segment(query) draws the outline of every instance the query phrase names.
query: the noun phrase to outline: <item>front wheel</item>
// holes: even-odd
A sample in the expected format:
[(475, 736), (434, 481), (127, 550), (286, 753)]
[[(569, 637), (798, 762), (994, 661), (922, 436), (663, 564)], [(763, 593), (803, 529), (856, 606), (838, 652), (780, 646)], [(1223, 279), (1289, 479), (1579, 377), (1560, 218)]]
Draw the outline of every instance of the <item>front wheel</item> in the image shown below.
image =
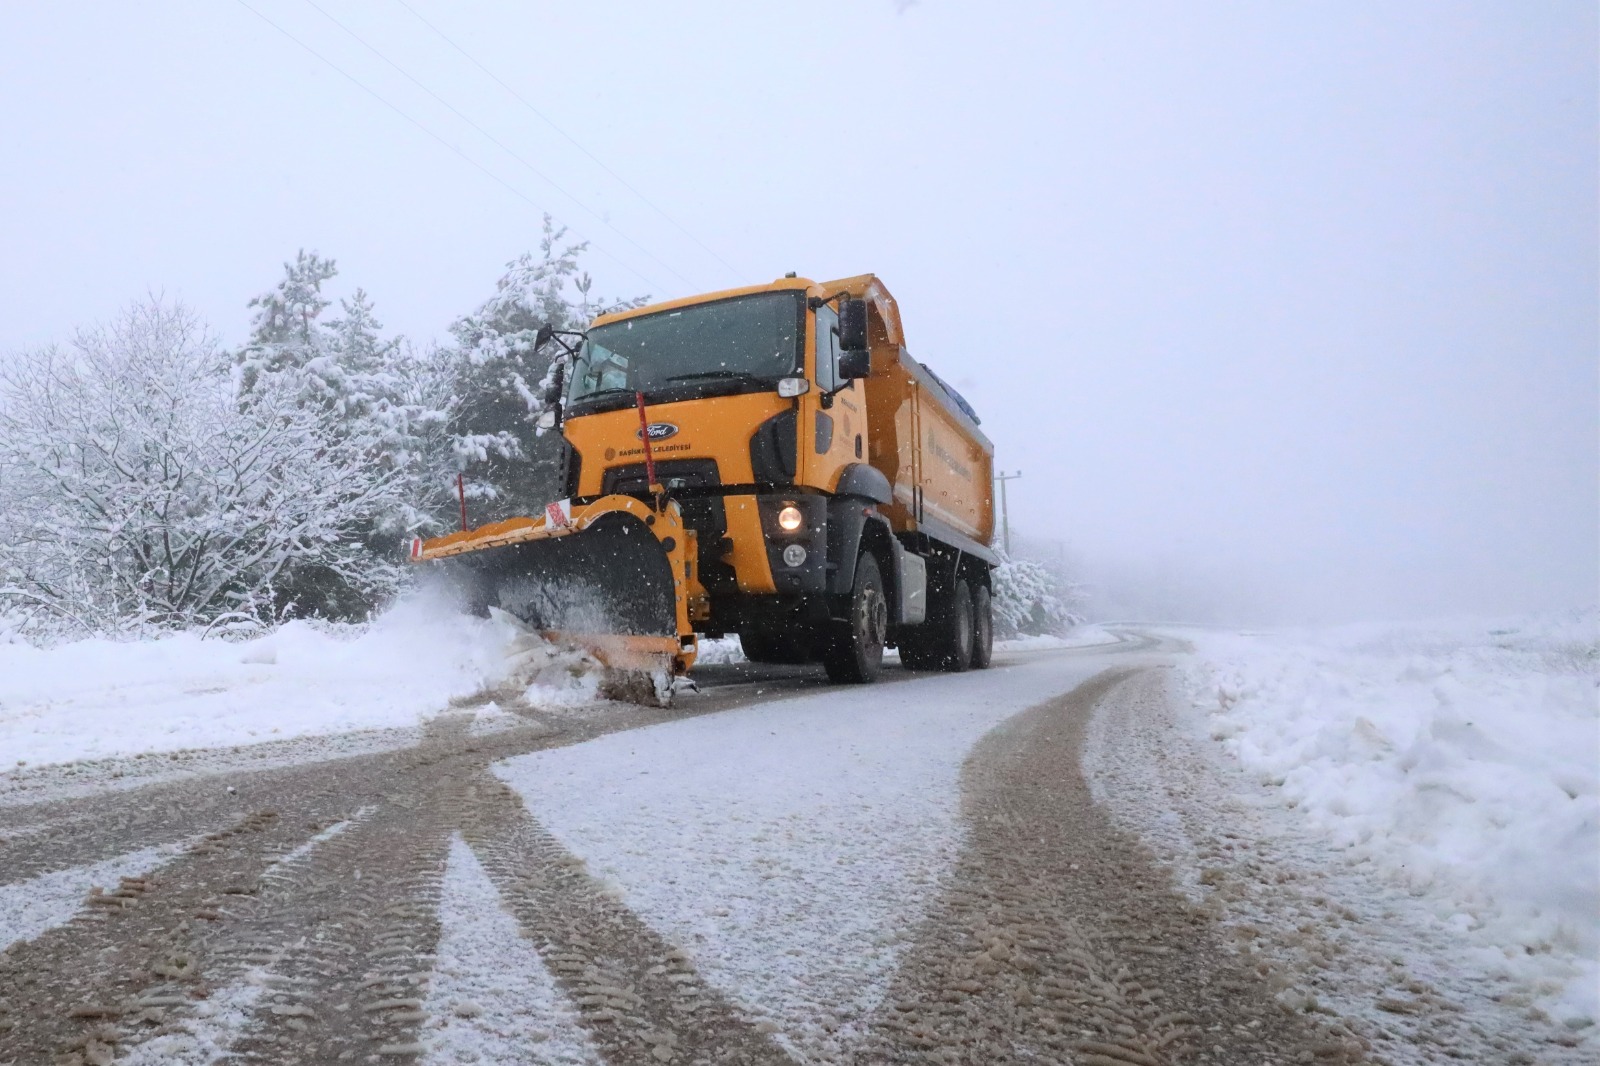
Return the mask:
[(882, 664), (888, 625), (888, 613), (879, 566), (872, 555), (864, 553), (858, 558), (847, 619), (835, 621), (823, 658), (828, 678), (837, 683), (869, 683), (876, 680)]

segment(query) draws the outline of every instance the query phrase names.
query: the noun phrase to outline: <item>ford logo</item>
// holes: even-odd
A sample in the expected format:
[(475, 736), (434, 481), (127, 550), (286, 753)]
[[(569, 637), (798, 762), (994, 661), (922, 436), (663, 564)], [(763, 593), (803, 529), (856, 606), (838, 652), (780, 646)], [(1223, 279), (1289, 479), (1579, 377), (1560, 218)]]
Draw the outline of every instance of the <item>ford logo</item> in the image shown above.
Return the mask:
[(642, 441), (646, 432), (652, 442), (664, 440), (672, 437), (679, 432), (679, 427), (669, 423), (659, 422), (650, 424), (645, 428), (635, 432)]

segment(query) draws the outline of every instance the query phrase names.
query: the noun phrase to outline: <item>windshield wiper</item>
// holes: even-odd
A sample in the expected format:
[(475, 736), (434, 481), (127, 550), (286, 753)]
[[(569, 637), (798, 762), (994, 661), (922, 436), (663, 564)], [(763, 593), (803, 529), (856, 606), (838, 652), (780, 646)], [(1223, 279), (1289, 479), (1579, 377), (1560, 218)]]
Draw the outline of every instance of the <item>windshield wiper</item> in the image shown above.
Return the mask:
[(573, 399), (571, 403), (584, 403), (597, 398), (615, 395), (625, 394), (632, 397), (636, 390), (628, 387), (609, 387), (589, 392)]
[(665, 380), (675, 381), (719, 378), (761, 384), (767, 384), (764, 379), (748, 371), (721, 369), (710, 370), (671, 376)]

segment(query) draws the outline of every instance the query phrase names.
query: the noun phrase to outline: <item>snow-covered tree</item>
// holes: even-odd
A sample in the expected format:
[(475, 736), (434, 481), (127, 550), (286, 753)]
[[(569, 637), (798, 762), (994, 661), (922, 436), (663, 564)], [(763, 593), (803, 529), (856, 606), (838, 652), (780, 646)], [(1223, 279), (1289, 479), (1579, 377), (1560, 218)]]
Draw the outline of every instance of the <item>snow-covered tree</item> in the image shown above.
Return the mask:
[(337, 363), (331, 358), (329, 329), (319, 318), (332, 302), (322, 294), (322, 285), (338, 274), (335, 261), (301, 250), (294, 262), (285, 264), (285, 277), (274, 289), (251, 300), (249, 306), (257, 309), (252, 321), (250, 341), (238, 355), (241, 389), (248, 396), (263, 374), (300, 376), (308, 398), (331, 403), (339, 388)]
[(1001, 552), (1002, 562), (992, 573), (994, 622), (997, 635), (1008, 637), (1023, 634), (1057, 633), (1084, 620), (1078, 610), (1082, 598), (1082, 588), (1036, 561), (1010, 558)]
[(376, 554), (390, 556), (401, 535), (432, 530), (442, 507), (451, 451), (445, 429), (451, 418), (453, 380), (437, 366), (437, 359), (422, 359), (403, 337), (385, 338), (372, 301), (362, 288), (340, 303), (341, 316), (330, 318), (324, 315), (333, 305), (322, 287), (338, 275), (335, 261), (301, 250), (275, 288), (250, 302), (256, 310), (249, 341), (237, 354), (242, 395), (247, 404), (263, 382), (293, 395), (301, 406), (320, 412), (332, 434), (365, 456), (374, 470), (397, 477), (397, 488), (369, 518), (368, 537)]
[(457, 405), (451, 427), (457, 469), (466, 472), (468, 494), (475, 502), (477, 521), (533, 512), (559, 493), (563, 455), (559, 437), (539, 434), (536, 427), (546, 391), (566, 357), (557, 343), (538, 350), (535, 341), (538, 328), (545, 323), (559, 330), (581, 328), (594, 316), (606, 311), (641, 305), (644, 300), (598, 302), (591, 294), (593, 281), (578, 265), (587, 243), (566, 243), (566, 231), (546, 215), (538, 254), (525, 253), (510, 263), (489, 300), (454, 324)]
[[(399, 480), (395, 472), (376, 467), (281, 375), (260, 373), (243, 403), (232, 363), (198, 319), (183, 307), (152, 300), (132, 306), (110, 326), (80, 332), (70, 345), (19, 353), (0, 365), (0, 611), (23, 612), (34, 627), (54, 622), (101, 633), (241, 620), (265, 622), (299, 614), (360, 612), (396, 585), (398, 565), (373, 557), (361, 535)], [(321, 602), (307, 605), (292, 593), (314, 572)]]

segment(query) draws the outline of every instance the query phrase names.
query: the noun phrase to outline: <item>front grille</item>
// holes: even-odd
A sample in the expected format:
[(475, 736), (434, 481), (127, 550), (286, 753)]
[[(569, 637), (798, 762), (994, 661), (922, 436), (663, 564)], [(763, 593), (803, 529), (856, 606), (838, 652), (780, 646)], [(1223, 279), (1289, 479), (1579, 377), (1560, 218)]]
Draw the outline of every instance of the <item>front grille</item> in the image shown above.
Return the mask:
[[(671, 493), (717, 487), (721, 484), (716, 461), (708, 459), (664, 460), (655, 464), (657, 479)], [(613, 467), (605, 471), (602, 483), (602, 492), (606, 494), (617, 493), (642, 497), (648, 495), (648, 483), (645, 464), (640, 463)]]
[[(732, 568), (721, 559), (721, 542), (728, 532), (724, 499), (717, 492), (721, 485), (717, 463), (709, 459), (663, 460), (655, 464), (657, 480), (680, 506), (686, 525), (698, 533), (700, 578), (709, 593), (719, 594), (736, 590), (737, 582)], [(602, 493), (615, 493), (644, 498), (648, 496), (648, 482), (644, 463), (609, 468), (602, 477)]]

